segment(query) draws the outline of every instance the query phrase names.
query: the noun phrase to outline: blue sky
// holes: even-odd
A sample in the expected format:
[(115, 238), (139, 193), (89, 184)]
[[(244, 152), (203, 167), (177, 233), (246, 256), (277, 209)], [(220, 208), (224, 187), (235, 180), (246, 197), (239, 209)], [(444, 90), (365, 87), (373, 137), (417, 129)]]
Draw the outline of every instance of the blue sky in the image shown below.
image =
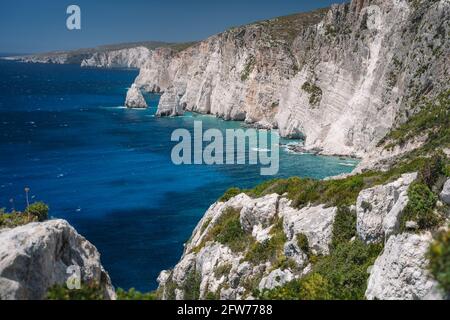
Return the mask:
[[(131, 0), (124, 1), (116, 0), (39, 0), (3, 0), (0, 5), (0, 52), (21, 53), (39, 52), (53, 50), (91, 47), (99, 45), (126, 42), (156, 40), (172, 42), (199, 40), (233, 26), (239, 25), (254, 21), (328, 6), (333, 3), (347, 2), (342, 0), (230, 0), (223, 1), (213, 0)], [(82, 17), (82, 30), (70, 31), (66, 30), (66, 8), (71, 4), (80, 5)]]

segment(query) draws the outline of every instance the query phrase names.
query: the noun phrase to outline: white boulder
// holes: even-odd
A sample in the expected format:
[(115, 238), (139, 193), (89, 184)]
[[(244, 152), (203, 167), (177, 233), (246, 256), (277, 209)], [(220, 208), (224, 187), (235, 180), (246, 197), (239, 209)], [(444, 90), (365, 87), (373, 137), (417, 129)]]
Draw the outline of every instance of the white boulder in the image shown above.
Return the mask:
[(289, 241), (295, 239), (297, 234), (303, 234), (307, 237), (310, 249), (315, 254), (329, 254), (329, 245), (331, 242), (333, 225), (337, 209), (336, 207), (331, 207), (327, 208), (323, 205), (303, 208), (299, 210), (291, 207), (291, 201), (282, 198), (279, 202), (279, 215), (284, 218), (283, 225), (285, 234), (286, 234)]
[(403, 234), (390, 237), (385, 246), (384, 252), (378, 257), (372, 269), (368, 282), (368, 287), (366, 293), (367, 299), (372, 300), (376, 299), (383, 300), (408, 300), (431, 299), (441, 299), (444, 297), (438, 287), (438, 284), (431, 276), (427, 270), (429, 261), (426, 256), (430, 245), (432, 241), (432, 237), (430, 233), (420, 234), (408, 234)]
[(70, 266), (80, 267), (82, 283), (98, 283), (104, 290), (106, 298), (115, 299), (115, 293), (108, 275), (101, 264), (100, 255), (97, 249), (64, 220), (51, 220), (41, 223), (32, 223), (11, 229), (0, 230), (0, 300), (38, 300), (45, 299), (48, 289), (56, 284), (63, 285), (72, 274), (67, 271)]
[(266, 289), (270, 290), (281, 286), (293, 280), (294, 276), (289, 270), (285, 270), (277, 269), (273, 271), (267, 276), (262, 279), (259, 285), (259, 290), (263, 290)]
[(363, 190), (359, 195), (357, 201), (357, 233), (362, 240), (368, 243), (381, 242), (385, 237), (387, 238), (398, 230), (402, 212), (408, 203), (408, 197), (407, 193), (410, 185), (413, 181), (417, 179), (417, 173), (403, 174), (399, 179), (394, 182), (384, 185), (376, 186), (372, 188)]
[(268, 227), (272, 224), (274, 219), (277, 214), (277, 209), (278, 205), (279, 195), (275, 194), (271, 194), (264, 197), (246, 202), (243, 207), (240, 214), (240, 222), (245, 231), (252, 232), (255, 227), (259, 227), (260, 229), (264, 229)]

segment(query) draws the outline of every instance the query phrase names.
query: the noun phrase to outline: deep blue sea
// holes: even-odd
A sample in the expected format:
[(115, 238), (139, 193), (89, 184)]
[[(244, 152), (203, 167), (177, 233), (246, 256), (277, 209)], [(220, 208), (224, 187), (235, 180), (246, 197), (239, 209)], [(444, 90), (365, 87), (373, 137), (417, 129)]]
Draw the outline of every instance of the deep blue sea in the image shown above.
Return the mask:
[[(137, 70), (117, 70), (83, 69), (74, 65), (26, 64), (0, 60), (0, 207), (22, 209), (25, 205), (24, 186), (30, 187), (33, 201), (43, 201), (49, 204), (51, 217), (66, 219), (101, 251), (103, 265), (108, 271), (115, 286), (127, 289), (133, 287), (143, 291), (155, 289), (157, 276), (160, 271), (174, 266), (182, 254), (183, 245), (208, 207), (231, 186), (246, 188), (275, 177), (261, 177), (259, 166), (239, 165), (210, 166), (204, 165), (176, 166), (171, 163), (171, 149), (175, 144), (170, 139), (173, 129), (186, 128), (192, 131), (194, 120), (202, 120), (204, 128), (237, 128), (243, 126), (240, 122), (226, 122), (213, 117), (190, 114), (177, 118), (154, 118), (159, 97), (155, 95), (145, 96), (151, 108), (147, 110), (128, 110), (123, 107), (126, 91), (138, 74)], [(281, 149), (280, 172), (276, 177), (297, 176), (319, 178), (352, 171), (355, 161), (329, 157), (289, 153)]]

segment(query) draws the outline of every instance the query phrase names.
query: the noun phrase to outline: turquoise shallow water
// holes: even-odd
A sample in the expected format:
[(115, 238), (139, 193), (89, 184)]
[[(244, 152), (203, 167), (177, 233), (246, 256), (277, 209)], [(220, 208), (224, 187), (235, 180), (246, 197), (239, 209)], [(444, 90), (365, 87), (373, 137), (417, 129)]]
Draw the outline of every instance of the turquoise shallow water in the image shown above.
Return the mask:
[(356, 163), (352, 160), (288, 153), (281, 147), (279, 174), (275, 177), (262, 177), (258, 166), (240, 165), (208, 166), (204, 165), (174, 166), (170, 158), (171, 150), (175, 143), (169, 141), (172, 131), (179, 128), (186, 128), (192, 132), (194, 121), (202, 121), (204, 129), (215, 128), (222, 130), (242, 127), (243, 123), (222, 121), (213, 117), (190, 114), (182, 117), (157, 119), (154, 115), (159, 97), (152, 94), (146, 97), (150, 105), (149, 110), (128, 110), (122, 107), (126, 91), (137, 75), (136, 70), (108, 70), (82, 69), (77, 66), (29, 64), (0, 61), (0, 207), (11, 207), (10, 199), (14, 199), (15, 208), (24, 208), (23, 187), (30, 186), (33, 200), (43, 200), (51, 206), (51, 216), (67, 219), (79, 232), (96, 245), (102, 255), (102, 260), (115, 286), (145, 290), (155, 289), (158, 272), (173, 266), (181, 256), (184, 244), (207, 208), (231, 186), (251, 187), (267, 179), (295, 176), (321, 178), (351, 171)]

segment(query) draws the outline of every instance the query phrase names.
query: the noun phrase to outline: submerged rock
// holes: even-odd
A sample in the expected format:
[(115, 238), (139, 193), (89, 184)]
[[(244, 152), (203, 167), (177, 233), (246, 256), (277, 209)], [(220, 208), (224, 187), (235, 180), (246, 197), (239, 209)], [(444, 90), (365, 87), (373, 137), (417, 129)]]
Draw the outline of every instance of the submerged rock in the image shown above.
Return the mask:
[(416, 234), (403, 234), (390, 237), (385, 246), (384, 252), (377, 259), (371, 271), (368, 283), (368, 287), (365, 296), (370, 300), (378, 299), (381, 300), (407, 300), (430, 299), (443, 299), (443, 294), (438, 287), (438, 283), (432, 278), (428, 271), (428, 260), (426, 256), (432, 240), (432, 235), (428, 232), (420, 235)]
[(126, 99), (125, 104), (126, 107), (131, 108), (147, 108), (147, 104), (140, 90), (136, 84), (133, 84), (131, 88), (128, 90)]
[(66, 272), (70, 266), (80, 267), (82, 283), (96, 283), (104, 290), (105, 298), (115, 299), (115, 293), (108, 275), (101, 264), (100, 255), (97, 249), (64, 220), (51, 220), (43, 223), (32, 223), (12, 229), (0, 230), (0, 300), (36, 300), (45, 299), (47, 290), (54, 285), (64, 285), (71, 274)]

